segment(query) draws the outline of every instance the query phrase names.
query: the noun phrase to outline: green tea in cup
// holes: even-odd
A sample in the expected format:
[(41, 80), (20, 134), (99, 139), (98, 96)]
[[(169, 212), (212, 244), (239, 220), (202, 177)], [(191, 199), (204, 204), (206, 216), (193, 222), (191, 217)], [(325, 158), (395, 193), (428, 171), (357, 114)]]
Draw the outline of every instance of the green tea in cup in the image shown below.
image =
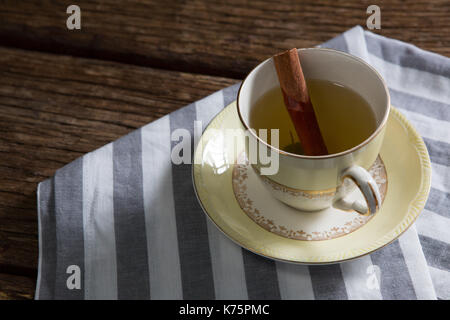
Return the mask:
[[(319, 79), (306, 79), (307, 86), (321, 132), (329, 154), (338, 153), (352, 148), (362, 143), (376, 130), (377, 125), (374, 113), (366, 100), (353, 90), (338, 83)], [(267, 143), (271, 144), (270, 137), (270, 129), (279, 129), (279, 148), (284, 151), (297, 154), (303, 154), (301, 144), (290, 116), (284, 104), (282, 92), (280, 87), (275, 87), (262, 95), (256, 102), (250, 113), (250, 127), (256, 130), (263, 129), (268, 129), (267, 138)]]

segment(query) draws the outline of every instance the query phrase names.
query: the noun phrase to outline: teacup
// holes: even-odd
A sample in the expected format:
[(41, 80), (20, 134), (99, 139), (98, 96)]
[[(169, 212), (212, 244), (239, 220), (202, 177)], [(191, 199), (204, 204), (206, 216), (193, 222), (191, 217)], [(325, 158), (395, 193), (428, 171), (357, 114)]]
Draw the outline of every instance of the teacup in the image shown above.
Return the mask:
[[(376, 129), (366, 140), (352, 148), (339, 153), (320, 156), (311, 156), (289, 153), (268, 144), (250, 129), (249, 122), (250, 112), (256, 101), (268, 91), (279, 85), (277, 74), (272, 58), (267, 59), (251, 71), (242, 83), (239, 90), (237, 100), (237, 109), (242, 125), (250, 132), (249, 139), (255, 140), (259, 148), (265, 148), (267, 152), (278, 152), (279, 167), (274, 175), (261, 175), (262, 164), (257, 160), (253, 167), (265, 185), (275, 198), (290, 206), (305, 211), (313, 211), (325, 209), (333, 205), (340, 208), (352, 209), (364, 215), (373, 214), (381, 207), (381, 199), (378, 187), (371, 175), (367, 171), (377, 158), (381, 147), (390, 110), (390, 98), (387, 86), (378, 72), (364, 61), (352, 55), (336, 50), (321, 48), (298, 49), (298, 51), (305, 78), (328, 80), (341, 84), (357, 92), (368, 102), (374, 113), (376, 122)], [(355, 185), (360, 189), (365, 199), (365, 204), (358, 201), (346, 202), (345, 197)]]

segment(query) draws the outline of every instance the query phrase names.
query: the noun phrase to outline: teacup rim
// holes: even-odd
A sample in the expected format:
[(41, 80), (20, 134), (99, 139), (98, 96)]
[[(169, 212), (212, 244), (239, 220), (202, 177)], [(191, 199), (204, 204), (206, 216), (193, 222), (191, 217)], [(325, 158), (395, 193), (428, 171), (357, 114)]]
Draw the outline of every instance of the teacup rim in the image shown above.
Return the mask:
[(291, 153), (272, 146), (263, 140), (247, 125), (242, 116), (240, 111), (239, 100), (242, 88), (246, 80), (253, 72), (257, 68), (267, 62), (274, 57), (270, 57), (259, 63), (249, 72), (241, 83), (236, 98), (236, 107), (239, 118), (240, 121), (247, 131), (261, 143), (281, 154), (291, 157), (305, 159), (328, 159), (335, 158), (352, 153), (368, 144), (371, 141), (382, 131), (388, 120), (391, 106), (389, 90), (385, 81), (378, 71), (364, 60), (354, 55), (338, 50), (327, 48), (314, 47), (312, 48), (298, 48), (297, 51), (328, 51), (346, 56), (361, 63), (374, 72), (383, 85), (387, 98), (387, 109), (381, 122), (373, 133), (369, 137), (359, 144), (351, 148), (338, 153), (316, 156), (303, 155)]

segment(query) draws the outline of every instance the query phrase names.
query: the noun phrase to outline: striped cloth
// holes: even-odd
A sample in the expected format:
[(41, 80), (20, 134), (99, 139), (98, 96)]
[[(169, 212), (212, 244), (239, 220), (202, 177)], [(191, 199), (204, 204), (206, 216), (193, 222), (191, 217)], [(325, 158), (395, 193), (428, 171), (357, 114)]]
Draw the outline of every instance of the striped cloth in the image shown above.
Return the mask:
[[(171, 141), (171, 132), (178, 128), (188, 129), (193, 136), (195, 120), (200, 120), (205, 125), (224, 107), (236, 98), (238, 84), (220, 91), (145, 126), (120, 139), (82, 157), (58, 170), (54, 177), (38, 184), (39, 241), (40, 251), (36, 299), (437, 299), (450, 299), (450, 130), (450, 59), (418, 49), (414, 46), (367, 32), (360, 27), (356, 27), (322, 45), (348, 52), (363, 58), (378, 70), (388, 83), (393, 104), (403, 112), (423, 136), (431, 156), (433, 173), (431, 193), (425, 209), (416, 223), (396, 241), (375, 253), (350, 262), (321, 266), (301, 266), (272, 261), (242, 249), (227, 238), (206, 218), (195, 197), (191, 177), (191, 165), (173, 165), (169, 154), (177, 141)], [(68, 289), (67, 282), (74, 280), (70, 266), (79, 266), (80, 289)]]

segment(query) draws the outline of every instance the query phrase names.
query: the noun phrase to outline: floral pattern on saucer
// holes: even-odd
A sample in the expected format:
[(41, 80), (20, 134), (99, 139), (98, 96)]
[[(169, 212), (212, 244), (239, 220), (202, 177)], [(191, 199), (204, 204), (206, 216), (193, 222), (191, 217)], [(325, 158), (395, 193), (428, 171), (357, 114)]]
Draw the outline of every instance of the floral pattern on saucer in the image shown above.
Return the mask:
[[(348, 212), (333, 208), (326, 209), (319, 212), (300, 212), (283, 204), (271, 196), (269, 192), (264, 189), (261, 182), (252, 168), (246, 161), (238, 161), (233, 169), (232, 180), (233, 190), (236, 198), (242, 210), (254, 221), (260, 226), (266, 230), (281, 236), (291, 239), (313, 241), (334, 239), (348, 234), (356, 230), (368, 222), (374, 216), (362, 216), (354, 212)], [(383, 202), (386, 194), (388, 181), (386, 170), (383, 162), (379, 156), (369, 170), (379, 187)], [(356, 189), (352, 197), (362, 197)], [(245, 154), (242, 153), (239, 160), (244, 160)]]

